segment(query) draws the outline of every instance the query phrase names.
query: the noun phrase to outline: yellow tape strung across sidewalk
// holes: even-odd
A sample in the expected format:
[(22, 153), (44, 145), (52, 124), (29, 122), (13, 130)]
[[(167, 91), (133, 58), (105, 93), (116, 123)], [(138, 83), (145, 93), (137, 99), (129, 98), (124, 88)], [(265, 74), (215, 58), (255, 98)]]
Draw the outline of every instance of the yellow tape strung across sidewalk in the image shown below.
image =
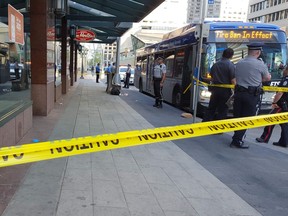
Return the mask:
[[(288, 92), (288, 88), (286, 87), (269, 86), (264, 86), (261, 88), (265, 91), (276, 92)], [(193, 77), (193, 79), (199, 82), (199, 84), (203, 85), (204, 86), (212, 86), (216, 87), (229, 88), (234, 89), (235, 86), (231, 84), (209, 84), (199, 80), (196, 79), (198, 78)], [(191, 85), (191, 83), (189, 86), (190, 89)], [(186, 89), (185, 92), (187, 89), (186, 87)]]
[(260, 127), (268, 125), (284, 123), (288, 123), (288, 112), (276, 114), (250, 117), (224, 120), (183, 125), (157, 128), (152, 129), (132, 131), (109, 134), (69, 139), (70, 140), (60, 140), (30, 144), (18, 146), (4, 147), (0, 149), (0, 167), (10, 166), (20, 164), (64, 157), (69, 156), (102, 151), (134, 146), (141, 145), (180, 139), (189, 138), (239, 130)]

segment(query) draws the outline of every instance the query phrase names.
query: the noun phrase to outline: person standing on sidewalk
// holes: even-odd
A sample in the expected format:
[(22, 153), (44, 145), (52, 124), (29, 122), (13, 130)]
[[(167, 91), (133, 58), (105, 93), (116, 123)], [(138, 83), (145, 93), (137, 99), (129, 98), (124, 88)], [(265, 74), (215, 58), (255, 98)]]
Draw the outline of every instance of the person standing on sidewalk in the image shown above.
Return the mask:
[(100, 67), (100, 63), (97, 63), (96, 67), (95, 71), (96, 69), (96, 83), (99, 83), (99, 78), (101, 70)]
[(113, 62), (111, 67), (112, 79), (112, 81), (114, 76), (116, 73), (116, 67), (115, 62)]
[(162, 90), (163, 86), (166, 76), (166, 65), (163, 63), (164, 61), (162, 57), (158, 57), (156, 60), (156, 63), (154, 67), (153, 82), (154, 91), (155, 97), (155, 103), (153, 106), (157, 108), (162, 108), (163, 97), (162, 96)]
[[(265, 126), (262, 135), (260, 137), (256, 138), (256, 141), (260, 143), (268, 143), (272, 134), (273, 130), (275, 126), (276, 125), (268, 125), (270, 126)], [(279, 113), (283, 110), (280, 107), (274, 104), (272, 104), (272, 109), (270, 113), (271, 114)], [(280, 84), (285, 82), (285, 80), (288, 80), (288, 67), (286, 67), (286, 68), (283, 72), (283, 76), (280, 82)]]
[[(203, 122), (208, 121), (226, 119), (228, 111), (228, 107), (226, 104), (227, 100), (232, 96), (232, 90), (228, 88), (216, 87), (208, 87), (212, 94), (210, 98), (209, 105), (204, 115)], [(211, 69), (212, 84), (236, 84), (235, 75), (235, 65), (229, 60), (233, 57), (234, 53), (233, 49), (229, 48), (223, 50), (222, 59), (213, 65)], [(216, 112), (218, 114), (215, 116)]]
[(91, 69), (91, 75), (94, 76), (94, 66), (92, 64)]
[[(281, 110), (281, 112), (288, 112), (288, 92), (277, 92), (274, 98), (274, 100), (272, 104), (272, 107), (277, 108), (279, 107)], [(288, 147), (288, 123), (282, 123), (284, 124), (280, 124), (281, 130), (281, 136), (278, 142), (273, 142), (273, 145), (283, 147)], [(283, 73), (283, 76), (285, 73), (285, 75), (279, 84), (279, 87), (284, 87), (288, 88), (288, 69), (287, 66)]]
[(19, 61), (15, 60), (14, 69), (15, 73), (15, 77), (16, 79), (20, 79), (19, 66), (18, 62)]
[(126, 75), (124, 83), (124, 87), (122, 88), (128, 88), (129, 90), (129, 84), (131, 73), (131, 66), (129, 63), (127, 66)]
[[(234, 96), (233, 113), (235, 118), (254, 116), (256, 113), (257, 107), (256, 107), (260, 99), (260, 95), (262, 92), (262, 81), (268, 81), (271, 79), (271, 75), (269, 73), (268, 68), (264, 63), (264, 62), (258, 59), (261, 54), (262, 48), (261, 44), (254, 43), (246, 46), (248, 46), (248, 56), (241, 60), (236, 64), (236, 68), (235, 73), (236, 83)], [(249, 146), (244, 144), (243, 138), (245, 137), (246, 129), (244, 130), (235, 131), (231, 141), (230, 147), (245, 148), (249, 148)]]

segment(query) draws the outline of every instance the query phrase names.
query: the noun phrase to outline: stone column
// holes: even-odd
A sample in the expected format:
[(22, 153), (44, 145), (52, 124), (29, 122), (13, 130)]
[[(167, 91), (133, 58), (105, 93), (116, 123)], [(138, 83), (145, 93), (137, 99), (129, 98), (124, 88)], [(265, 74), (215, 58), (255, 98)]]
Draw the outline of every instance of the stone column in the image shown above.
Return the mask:
[(47, 38), (48, 18), (49, 20), (48, 11), (48, 0), (30, 0), (30, 18), (31, 22), (30, 26), (31, 40), (31, 95), (33, 103), (33, 114), (36, 115), (46, 116), (53, 109), (54, 105), (54, 80), (52, 76), (52, 80), (48, 77), (47, 58)]

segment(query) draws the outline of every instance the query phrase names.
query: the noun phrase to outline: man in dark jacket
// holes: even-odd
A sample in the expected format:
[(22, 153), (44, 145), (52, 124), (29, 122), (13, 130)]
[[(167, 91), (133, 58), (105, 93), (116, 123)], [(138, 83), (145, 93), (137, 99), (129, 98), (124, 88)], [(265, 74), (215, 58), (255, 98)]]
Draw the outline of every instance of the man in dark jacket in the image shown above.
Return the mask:
[[(212, 87), (210, 90), (212, 94), (211, 95), (208, 108), (207, 109), (204, 117), (203, 122), (207, 121), (225, 119), (227, 116), (228, 108), (226, 104), (227, 101), (230, 97), (232, 93), (231, 89), (227, 88), (216, 87)], [(228, 48), (223, 51), (222, 59), (213, 65), (211, 69), (212, 84), (235, 84), (235, 65), (229, 60), (233, 57), (234, 53), (233, 49)]]

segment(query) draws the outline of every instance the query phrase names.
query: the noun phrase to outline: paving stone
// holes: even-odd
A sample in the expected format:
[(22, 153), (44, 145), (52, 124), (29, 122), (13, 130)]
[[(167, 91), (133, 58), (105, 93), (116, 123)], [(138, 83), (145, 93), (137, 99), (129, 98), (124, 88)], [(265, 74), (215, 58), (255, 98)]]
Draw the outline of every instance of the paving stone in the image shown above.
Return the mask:
[(119, 207), (126, 208), (127, 206), (121, 186), (119, 181), (111, 181), (95, 179), (93, 182), (93, 193), (94, 201), (96, 206)]
[(94, 215), (97, 216), (131, 216), (128, 208), (120, 208), (110, 207), (94, 206)]
[(126, 197), (128, 206), (131, 213), (131, 216), (156, 216), (154, 215), (161, 216), (165, 216), (165, 215), (159, 204), (155, 198), (152, 194), (150, 195), (136, 194), (126, 193), (125, 196)]
[(57, 210), (57, 212), (56, 216), (76, 216), (93, 215), (93, 205), (92, 192), (91, 190), (85, 191), (81, 190), (62, 190), (61, 193)]

